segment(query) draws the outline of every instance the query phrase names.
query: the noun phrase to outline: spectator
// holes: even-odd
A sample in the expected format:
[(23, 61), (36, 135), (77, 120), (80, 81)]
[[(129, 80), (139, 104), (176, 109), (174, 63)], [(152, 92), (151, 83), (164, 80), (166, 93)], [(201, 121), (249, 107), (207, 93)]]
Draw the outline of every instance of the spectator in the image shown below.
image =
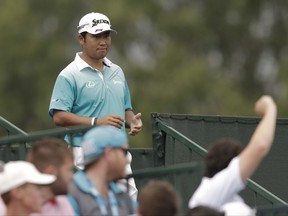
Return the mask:
[(120, 190), (118, 186), (113, 182), (126, 176), (125, 171), (125, 167), (128, 162), (126, 156), (128, 149), (128, 143), (126, 134), (121, 130), (111, 126), (99, 126), (92, 129), (85, 134), (82, 145), (84, 154), (84, 171), (80, 170), (73, 176), (73, 180), (69, 187), (69, 192), (71, 195), (71, 202), (73, 205), (76, 213), (82, 215), (129, 215), (135, 213), (135, 201), (130, 198), (128, 193)]
[[(0, 195), (0, 215), (6, 215), (6, 208), (5, 204), (4, 204), (2, 199)], [(4, 164), (1, 160), (0, 163), (0, 176), (3, 171), (4, 167)]]
[[(142, 127), (141, 113), (134, 114), (132, 108), (130, 94), (124, 73), (120, 67), (106, 58), (111, 45), (111, 32), (116, 32), (111, 27), (110, 19), (104, 14), (91, 12), (87, 14), (80, 19), (78, 28), (78, 38), (79, 42), (82, 47), (82, 52), (76, 53), (75, 59), (66, 68), (62, 70), (56, 80), (51, 98), (49, 109), (49, 113), (56, 125), (65, 127), (79, 125), (110, 125), (125, 131), (125, 125), (130, 128), (129, 134), (133, 136), (137, 134), (141, 131)], [(82, 133), (78, 133), (73, 136), (73, 145), (75, 165), (82, 168), (79, 164), (83, 159), (83, 153), (81, 147)], [(130, 179), (129, 183), (131, 196), (137, 196), (137, 189), (134, 180)], [(68, 143), (72, 143), (71, 137), (66, 135), (65, 139)], [(131, 173), (130, 163), (125, 170)]]
[(256, 113), (263, 115), (262, 119), (253, 134), (247, 146), (243, 150), (241, 145), (233, 140), (229, 139), (222, 139), (213, 144), (208, 150), (208, 152), (205, 157), (205, 172), (200, 185), (192, 196), (189, 202), (189, 208), (193, 208), (199, 206), (206, 206), (220, 211), (225, 204), (239, 202), (244, 206), (252, 211), (252, 209), (244, 203), (243, 199), (237, 193), (244, 189), (247, 181), (252, 175), (259, 165), (264, 157), (267, 155), (273, 143), (277, 114), (277, 108), (273, 100), (270, 96), (263, 96), (255, 103), (255, 109)]
[(180, 203), (180, 199), (177, 193), (171, 184), (165, 181), (161, 180), (152, 180), (143, 187), (140, 191), (138, 200), (139, 204), (137, 212), (137, 216), (176, 216), (179, 212)]
[(7, 208), (6, 215), (9, 216), (13, 216), (18, 215), (25, 216), (35, 212), (36, 213), (41, 211), (41, 207), (43, 203), (43, 192), (41, 189), (40, 185), (48, 185), (54, 182), (56, 178), (54, 175), (43, 174), (38, 171), (33, 164), (25, 161), (12, 161), (14, 162), (9, 162), (4, 165), (4, 171), (0, 175), (0, 193), (3, 200)]
[(28, 153), (27, 160), (34, 164), (35, 166), (40, 172), (48, 174), (52, 174), (56, 176), (56, 181), (51, 184), (50, 186), (45, 188), (46, 192), (45, 203), (40, 214), (33, 214), (33, 216), (40, 215), (54, 216), (58, 215), (61, 216), (66, 215), (64, 216), (74, 215), (74, 210), (67, 198), (68, 189), (68, 185), (72, 179), (74, 166), (73, 165), (73, 156), (71, 148), (68, 148), (67, 144), (64, 140), (57, 138), (44, 138), (33, 143), (29, 152)]

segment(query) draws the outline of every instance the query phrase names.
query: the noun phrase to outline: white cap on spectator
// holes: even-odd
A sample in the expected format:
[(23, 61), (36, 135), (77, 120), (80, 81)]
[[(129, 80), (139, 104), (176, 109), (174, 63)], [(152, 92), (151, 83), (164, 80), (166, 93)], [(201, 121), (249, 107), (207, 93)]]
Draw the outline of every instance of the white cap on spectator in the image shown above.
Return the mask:
[(4, 168), (2, 172), (0, 172), (0, 194), (2, 194), (22, 185), (26, 183), (30, 183), (40, 185), (48, 185), (54, 182), (56, 178), (54, 175), (44, 174), (40, 173), (37, 169), (32, 163), (25, 161), (12, 161), (7, 163), (2, 167)]

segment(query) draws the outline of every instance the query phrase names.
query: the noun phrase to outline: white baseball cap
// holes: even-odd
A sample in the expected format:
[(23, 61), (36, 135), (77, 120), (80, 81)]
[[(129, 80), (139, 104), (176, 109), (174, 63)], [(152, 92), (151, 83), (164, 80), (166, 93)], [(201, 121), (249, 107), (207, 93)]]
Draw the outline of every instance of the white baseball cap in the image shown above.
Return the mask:
[(111, 29), (111, 26), (109, 18), (106, 15), (99, 13), (92, 12), (87, 14), (80, 19), (78, 27), (77, 26), (78, 33), (87, 32), (91, 34), (99, 34), (106, 31), (111, 31), (115, 33), (117, 33), (115, 30)]
[(37, 169), (32, 163), (25, 161), (12, 161), (7, 163), (2, 167), (4, 168), (2, 172), (0, 172), (0, 194), (2, 194), (11, 190), (26, 183), (30, 183), (40, 185), (48, 185), (52, 183), (56, 180), (56, 176), (47, 174), (40, 173)]

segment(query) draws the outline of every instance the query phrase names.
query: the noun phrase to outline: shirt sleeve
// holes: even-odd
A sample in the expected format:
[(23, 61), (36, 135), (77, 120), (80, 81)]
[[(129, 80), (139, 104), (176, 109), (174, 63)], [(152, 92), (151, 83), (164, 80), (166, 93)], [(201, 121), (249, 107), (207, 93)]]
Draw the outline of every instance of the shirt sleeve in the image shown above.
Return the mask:
[(125, 82), (125, 90), (124, 101), (125, 111), (130, 110), (132, 110), (131, 98), (129, 88), (126, 80)]
[(72, 84), (70, 80), (69, 80), (65, 77), (61, 75), (59, 75), (56, 80), (52, 94), (49, 109), (49, 114), (52, 118), (55, 110), (61, 110), (70, 112), (73, 106), (74, 98), (74, 89)]

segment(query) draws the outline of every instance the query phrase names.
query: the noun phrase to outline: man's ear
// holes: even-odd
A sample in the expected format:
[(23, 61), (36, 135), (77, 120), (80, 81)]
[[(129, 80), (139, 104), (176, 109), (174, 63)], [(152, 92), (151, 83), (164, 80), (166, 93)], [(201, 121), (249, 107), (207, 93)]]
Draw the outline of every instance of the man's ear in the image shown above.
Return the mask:
[(85, 38), (80, 34), (78, 34), (78, 40), (81, 45), (83, 45), (85, 41)]
[(112, 149), (111, 147), (107, 147), (105, 148), (103, 154), (99, 157), (104, 157), (105, 159), (109, 161), (111, 157), (111, 153)]
[(22, 199), (24, 192), (23, 193), (24, 189), (23, 186), (18, 186), (20, 187), (15, 188), (10, 191), (10, 196), (13, 197), (14, 197), (18, 200)]
[(57, 175), (58, 173), (58, 171), (54, 165), (50, 165), (46, 167), (43, 171), (43, 173), (53, 175)]
[(106, 147), (104, 150), (103, 154), (109, 154), (111, 152), (112, 148), (110, 147)]

